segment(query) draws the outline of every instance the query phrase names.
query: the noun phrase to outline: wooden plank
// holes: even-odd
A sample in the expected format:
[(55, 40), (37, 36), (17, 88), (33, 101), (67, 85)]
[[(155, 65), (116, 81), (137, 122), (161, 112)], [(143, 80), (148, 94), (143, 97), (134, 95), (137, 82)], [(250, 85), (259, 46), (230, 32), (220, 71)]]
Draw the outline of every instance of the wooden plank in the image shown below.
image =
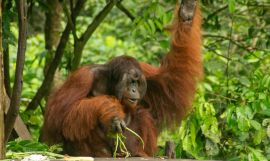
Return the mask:
[[(70, 157), (68, 156), (63, 159), (59, 159), (51, 160), (52, 161), (63, 161), (67, 160), (78, 161), (108, 161), (112, 160), (117, 161), (196, 161), (198, 160), (192, 159), (169, 159), (161, 158), (145, 157), (139, 157), (123, 158), (100, 158), (84, 157)], [(203, 160), (206, 161), (222, 161), (220, 160)], [(30, 157), (28, 156), (28, 158), (32, 158)], [(18, 160), (17, 160), (15, 161), (20, 161)], [(34, 157), (33, 155), (32, 157)], [(37, 161), (37, 158), (36, 159)]]
[[(133, 157), (129, 158), (94, 158), (94, 161), (104, 161), (115, 160), (115, 161), (119, 160), (124, 161), (124, 160), (131, 161), (195, 161), (197, 160), (189, 159), (171, 159), (159, 158), (143, 157)], [(203, 160), (206, 161), (222, 161), (220, 160)]]
[(24, 140), (31, 140), (32, 138), (30, 133), (28, 129), (27, 128), (27, 127), (24, 123), (21, 117), (18, 115), (15, 122), (14, 128), (19, 137), (23, 139)]
[[(189, 159), (172, 159), (156, 158), (145, 158), (138, 157), (134, 158), (94, 158), (94, 159), (94, 161), (108, 161), (112, 160), (115, 161), (120, 161), (118, 160), (123, 161), (197, 161), (199, 160)], [(93, 158), (89, 157), (89, 160), (87, 160), (87, 157), (84, 157), (84, 159), (79, 161), (93, 161), (93, 160), (90, 159), (93, 159)], [(206, 161), (223, 161), (221, 160), (203, 160)], [(64, 160), (50, 160), (53, 161), (66, 161)], [(77, 161), (76, 158), (75, 161)]]
[[(21, 117), (19, 116), (21, 115), (18, 115), (15, 121), (14, 128), (19, 137), (24, 140), (31, 140), (32, 138), (30, 133), (23, 121)], [(9, 108), (10, 101), (11, 100), (7, 99), (6, 104), (5, 114), (7, 114), (7, 112)]]
[[(111, 161), (109, 160), (119, 161), (119, 160), (123, 161), (127, 160), (128, 161), (196, 161), (198, 160), (190, 159), (170, 159), (160, 158), (144, 157), (133, 157), (129, 158), (94, 158), (94, 161)], [(206, 161), (222, 161), (220, 160), (203, 160)], [(88, 156), (89, 160), (89, 161), (93, 158), (89, 157)], [(88, 158), (86, 157), (83, 158), (86, 159)], [(58, 161), (60, 161), (59, 159)], [(87, 160), (83, 160), (85, 161)]]

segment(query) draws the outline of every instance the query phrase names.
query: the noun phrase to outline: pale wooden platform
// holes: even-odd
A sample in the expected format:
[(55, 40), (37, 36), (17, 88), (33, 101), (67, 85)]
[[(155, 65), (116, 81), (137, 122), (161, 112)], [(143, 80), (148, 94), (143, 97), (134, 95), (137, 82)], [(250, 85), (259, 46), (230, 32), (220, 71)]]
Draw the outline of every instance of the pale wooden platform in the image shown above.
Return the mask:
[[(126, 161), (124, 160), (131, 161), (195, 161), (197, 160), (189, 159), (173, 159), (157, 158), (141, 158), (137, 157), (139, 158), (125, 158), (127, 159), (123, 158), (94, 158), (94, 161), (107, 161), (111, 160), (118, 161)], [(216, 160), (204, 160), (207, 161), (218, 161)], [(219, 161), (221, 161), (220, 159)]]
[[(135, 157), (133, 158), (94, 158), (94, 161), (112, 161), (110, 160), (117, 161), (196, 161), (198, 160), (188, 159), (174, 159), (158, 158), (145, 158), (139, 157)], [(222, 161), (220, 160), (204, 160), (207, 161)], [(91, 159), (87, 160), (81, 160), (84, 161), (91, 161)], [(55, 161), (65, 161), (63, 160), (52, 160)]]

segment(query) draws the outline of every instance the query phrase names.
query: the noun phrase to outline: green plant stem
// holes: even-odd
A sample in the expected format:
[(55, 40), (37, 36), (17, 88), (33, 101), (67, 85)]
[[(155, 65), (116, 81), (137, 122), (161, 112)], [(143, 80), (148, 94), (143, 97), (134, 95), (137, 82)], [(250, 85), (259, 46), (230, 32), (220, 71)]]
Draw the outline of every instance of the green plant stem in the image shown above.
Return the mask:
[(113, 155), (114, 158), (116, 158), (117, 151), (119, 143), (119, 137), (117, 133), (116, 135), (115, 148)]
[[(118, 146), (120, 149), (121, 153), (124, 153), (125, 154), (125, 158), (130, 157), (128, 156), (132, 156), (131, 155), (126, 147), (126, 146), (123, 140), (127, 139), (126, 138), (122, 133), (116, 133), (115, 136), (112, 136), (116, 139), (115, 142), (115, 149), (113, 155), (114, 158), (116, 158)], [(129, 128), (127, 126), (126, 129), (127, 130), (137, 137), (138, 137), (142, 144), (144, 150), (144, 142), (142, 138), (135, 132)]]
[(126, 129), (127, 130), (140, 139), (140, 140), (142, 144), (144, 150), (144, 142), (142, 138), (135, 132), (129, 128), (127, 126)]

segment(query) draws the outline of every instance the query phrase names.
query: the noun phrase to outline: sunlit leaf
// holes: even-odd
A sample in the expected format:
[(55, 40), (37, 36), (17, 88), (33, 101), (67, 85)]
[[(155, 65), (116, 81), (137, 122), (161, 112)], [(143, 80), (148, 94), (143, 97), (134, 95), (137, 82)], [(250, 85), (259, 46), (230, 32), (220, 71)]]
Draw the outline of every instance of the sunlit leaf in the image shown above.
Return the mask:
[(262, 151), (260, 150), (249, 147), (247, 148), (249, 149), (251, 153), (248, 154), (250, 159), (253, 160), (263, 161), (267, 161), (267, 160), (262, 153)]
[(257, 130), (260, 130), (261, 128), (261, 124), (258, 122), (254, 120), (251, 120), (250, 122), (253, 127)]
[(253, 137), (253, 141), (255, 145), (256, 145), (260, 144), (265, 137), (266, 137), (266, 133), (264, 129), (260, 129), (256, 131)]
[(235, 4), (236, 6), (235, 0), (228, 0), (229, 12), (232, 13), (235, 11)]

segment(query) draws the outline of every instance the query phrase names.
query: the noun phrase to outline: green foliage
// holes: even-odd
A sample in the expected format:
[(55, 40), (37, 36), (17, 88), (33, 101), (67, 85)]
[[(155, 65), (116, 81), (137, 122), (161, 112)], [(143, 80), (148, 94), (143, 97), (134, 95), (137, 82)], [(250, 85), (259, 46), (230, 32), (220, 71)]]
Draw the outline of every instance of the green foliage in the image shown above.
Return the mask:
[[(176, 144), (176, 154), (178, 158), (215, 159), (238, 160), (270, 160), (270, 71), (270, 50), (270, 21), (269, 2), (265, 0), (258, 1), (254, 0), (202, 0), (203, 20), (203, 50), (205, 77), (199, 86), (193, 105), (193, 109), (187, 118), (181, 122), (181, 127), (172, 131), (164, 131), (158, 141), (160, 150), (158, 156), (164, 155), (164, 142), (172, 139)], [(132, 1), (122, 1), (123, 5), (137, 18), (133, 22), (115, 7), (88, 42), (83, 52), (82, 64), (103, 63), (113, 57), (124, 54), (136, 57), (139, 61), (144, 61), (154, 64), (158, 64), (160, 59), (169, 49), (169, 34), (163, 30), (171, 20), (175, 2), (171, 0), (157, 1), (136, 0)], [(36, 92), (44, 76), (45, 59), (49, 54), (45, 49), (44, 33), (38, 33), (28, 38), (24, 74), (24, 80), (20, 112), (23, 119), (30, 129), (35, 141), (33, 142), (16, 140), (11, 142), (7, 145), (8, 153), (15, 152), (44, 151), (57, 152), (62, 151), (58, 147), (54, 150), (37, 142), (43, 119), (43, 112), (45, 105), (45, 99), (36, 111), (24, 112), (25, 108)], [(15, 14), (13, 7), (3, 19), (4, 35), (4, 48), (8, 43), (10, 47), (10, 66), (11, 80), (14, 81), (14, 72), (16, 61), (17, 26), (14, 20)], [(77, 20), (76, 29), (79, 35), (84, 31), (93, 18), (105, 4), (105, 1), (88, 0), (83, 11)], [(74, 43), (71, 36), (59, 69), (63, 79), (70, 72), (70, 62), (74, 56), (73, 49)], [(44, 3), (39, 3), (39, 8), (46, 8)], [(63, 20), (63, 25), (67, 22)]]
[(22, 140), (18, 139), (13, 141), (8, 142), (7, 147), (6, 145), (7, 151), (18, 152), (22, 152), (39, 151), (45, 151), (58, 153), (62, 151), (62, 149), (61, 145), (54, 145), (49, 147), (48, 145), (35, 141), (27, 140)]
[[(180, 129), (173, 132), (164, 131), (159, 140), (161, 145), (167, 140), (174, 140), (177, 145), (176, 150), (177, 157), (184, 158), (209, 159), (242, 160), (270, 160), (269, 124), (270, 96), (270, 74), (269, 70), (270, 52), (266, 47), (269, 39), (263, 39), (261, 38), (270, 34), (263, 31), (270, 28), (270, 24), (265, 16), (270, 14), (269, 12), (265, 12), (263, 8), (256, 8), (257, 12), (249, 12), (261, 3), (253, 1), (232, 1), (228, 0), (228, 6), (217, 1), (203, 7), (205, 15), (204, 30), (205, 30), (204, 45), (205, 77), (204, 81), (200, 83), (192, 111), (186, 119), (182, 121)], [(221, 8), (225, 6), (225, 8), (214, 15), (210, 8)], [(260, 28), (254, 25), (254, 18), (257, 24), (263, 23)], [(233, 42), (236, 37), (239, 39)], [(221, 33), (224, 37), (219, 37)], [(221, 16), (228, 15), (226, 18)], [(228, 8), (229, 12), (225, 10)]]
[(42, 151), (49, 150), (48, 146), (44, 144), (42, 144), (38, 142), (34, 142), (27, 140), (17, 140), (13, 141), (10, 141), (7, 145), (7, 151), (21, 152), (34, 151)]
[[(269, 87), (269, 83), (266, 89), (264, 81), (270, 79), (270, 75), (269, 71), (266, 75), (261, 75), (261, 69), (256, 69), (253, 76), (248, 80), (252, 84), (249, 86), (240, 85), (241, 81), (230, 84), (230, 88), (238, 91), (235, 95), (231, 96), (227, 103), (217, 101), (211, 96), (207, 94), (208, 90), (203, 90), (202, 86), (199, 88), (196, 101), (194, 104), (194, 109), (187, 119), (183, 121), (179, 131), (177, 140), (180, 140), (180, 148), (176, 150), (184, 151), (189, 154), (182, 154), (180, 157), (184, 158), (190, 155), (197, 159), (208, 159), (210, 158), (231, 160), (263, 160), (269, 160), (269, 124), (269, 102), (269, 98), (265, 96), (270, 95)], [(213, 84), (211, 88), (220, 88)], [(222, 82), (217, 85), (221, 86)], [(218, 97), (218, 94), (213, 96)]]
[(7, 148), (6, 158), (9, 159), (21, 159), (27, 156), (34, 154), (39, 154), (48, 156), (50, 159), (63, 158), (63, 156), (55, 153), (60, 153), (62, 150), (61, 145), (54, 145), (50, 147), (49, 147), (45, 144), (43, 144), (39, 142), (27, 140), (14, 140), (16, 141), (11, 141), (7, 144), (6, 148)]

